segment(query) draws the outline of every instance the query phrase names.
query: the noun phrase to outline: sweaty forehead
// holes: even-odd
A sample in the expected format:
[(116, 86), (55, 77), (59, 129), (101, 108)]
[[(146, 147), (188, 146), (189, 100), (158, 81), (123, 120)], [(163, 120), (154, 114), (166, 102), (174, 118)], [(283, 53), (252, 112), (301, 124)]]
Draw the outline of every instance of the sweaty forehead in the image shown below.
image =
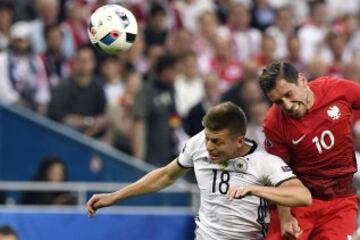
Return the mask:
[(286, 80), (282, 79), (281, 79), (277, 81), (276, 84), (275, 88), (268, 92), (267, 94), (269, 98), (271, 101), (275, 101), (282, 97), (290, 91), (294, 89), (296, 86), (295, 84), (287, 82)]
[(211, 130), (205, 128), (205, 134), (206, 138), (211, 139), (224, 139), (228, 134), (228, 130), (213, 131), (209, 131)]

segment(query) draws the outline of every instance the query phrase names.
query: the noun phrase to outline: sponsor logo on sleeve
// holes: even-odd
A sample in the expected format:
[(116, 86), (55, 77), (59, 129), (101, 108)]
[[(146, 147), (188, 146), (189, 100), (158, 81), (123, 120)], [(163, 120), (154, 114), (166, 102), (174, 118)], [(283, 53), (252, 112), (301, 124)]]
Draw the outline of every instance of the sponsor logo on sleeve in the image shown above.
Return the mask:
[(270, 139), (266, 138), (264, 144), (267, 148), (271, 148), (273, 145)]
[(283, 172), (289, 172), (293, 170), (289, 167), (291, 166), (289, 166), (285, 165), (287, 166), (282, 166), (281, 168)]

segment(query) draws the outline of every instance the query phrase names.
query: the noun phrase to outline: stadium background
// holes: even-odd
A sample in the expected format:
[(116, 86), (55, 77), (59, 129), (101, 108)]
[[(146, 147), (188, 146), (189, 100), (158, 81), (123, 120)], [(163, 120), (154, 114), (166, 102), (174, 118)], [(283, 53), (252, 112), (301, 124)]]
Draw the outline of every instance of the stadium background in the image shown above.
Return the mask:
[[(126, 201), (112, 208), (102, 210), (94, 220), (86, 217), (85, 202), (93, 192), (111, 191), (137, 179), (155, 167), (170, 161), (185, 140), (201, 129), (200, 119), (209, 107), (221, 101), (233, 101), (245, 110), (249, 119), (248, 137), (263, 143), (261, 124), (269, 104), (259, 88), (257, 78), (263, 67), (276, 60), (285, 60), (294, 64), (310, 81), (321, 75), (341, 76), (360, 83), (360, 30), (359, 26), (360, 0), (169, 0), (165, 1), (151, 0), (0, 0), (0, 225), (11, 225), (18, 233), (19, 239), (33, 240), (64, 239), (193, 239), (194, 219), (199, 200), (192, 173), (187, 176), (172, 187), (160, 193)], [(139, 31), (135, 44), (130, 51), (112, 57), (95, 52), (97, 63), (91, 67), (91, 55), (83, 54), (89, 43), (86, 30), (89, 17), (93, 10), (107, 3), (119, 3), (130, 9), (138, 19)], [(85, 87), (79, 89), (65, 84), (71, 79), (75, 80), (82, 74), (88, 75), (97, 87), (96, 95)], [(64, 165), (60, 179), (41, 168), (44, 159), (55, 159)], [(356, 155), (360, 157), (360, 113), (355, 112), (353, 122)], [(59, 91), (85, 93), (85, 103), (70, 96), (64, 109), (59, 110), (57, 103), (67, 97)], [(156, 109), (144, 109), (136, 103), (144, 96), (165, 103)], [(170, 68), (174, 70), (174, 81), (162, 88), (159, 69)], [(76, 109), (79, 122), (66, 121), (74, 112), (73, 105), (85, 107)], [(151, 134), (159, 144), (144, 141)], [(159, 95), (150, 95), (149, 87), (156, 90)], [(100, 106), (96, 109), (88, 108), (86, 104)], [(171, 96), (170, 104), (164, 96)], [(163, 126), (154, 129), (148, 126)]]

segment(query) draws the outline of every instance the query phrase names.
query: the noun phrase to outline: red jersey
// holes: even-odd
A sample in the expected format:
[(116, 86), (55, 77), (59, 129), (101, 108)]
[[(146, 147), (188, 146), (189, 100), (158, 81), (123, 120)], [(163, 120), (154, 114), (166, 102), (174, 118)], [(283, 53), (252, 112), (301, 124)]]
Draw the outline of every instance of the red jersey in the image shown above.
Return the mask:
[(360, 109), (360, 85), (352, 81), (341, 79), (333, 79), (329, 77), (321, 77), (309, 83), (310, 88), (314, 94), (315, 98), (314, 104), (305, 116), (299, 119), (293, 118), (286, 115), (275, 104), (269, 109), (264, 122), (264, 131), (266, 138), (264, 145), (267, 151), (283, 158), (288, 161), (294, 172), (310, 190), (314, 198), (325, 199), (330, 199), (335, 197), (348, 196), (354, 193), (352, 185), (353, 174), (357, 171), (351, 132), (351, 118), (353, 109)]

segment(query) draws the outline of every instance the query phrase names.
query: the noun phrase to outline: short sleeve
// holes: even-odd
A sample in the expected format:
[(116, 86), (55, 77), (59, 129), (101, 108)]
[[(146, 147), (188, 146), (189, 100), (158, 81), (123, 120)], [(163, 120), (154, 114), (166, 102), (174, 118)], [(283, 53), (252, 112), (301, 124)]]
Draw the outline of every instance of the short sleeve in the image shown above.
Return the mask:
[(197, 134), (188, 140), (186, 142), (177, 159), (179, 166), (186, 168), (193, 168), (194, 164), (193, 159), (194, 161), (194, 156), (197, 150), (203, 148), (201, 147), (205, 144), (204, 140), (205, 138), (204, 131), (201, 131), (201, 132)]
[(178, 165), (184, 168), (191, 168), (193, 167), (193, 163), (190, 143), (191, 142), (187, 141), (177, 159)]
[(286, 160), (290, 160), (291, 155), (290, 150), (285, 140), (284, 132), (283, 131), (282, 126), (279, 125), (280, 120), (280, 116), (275, 115), (279, 115), (274, 108), (271, 108), (266, 117), (264, 123), (263, 131), (265, 136), (264, 147), (267, 152), (275, 155), (281, 157), (281, 158)]
[(353, 109), (360, 109), (360, 84), (354, 81), (343, 79), (339, 80), (338, 80), (337, 86), (336, 89), (342, 89), (344, 94), (342, 95), (345, 96), (347, 100), (350, 104)]
[(266, 164), (262, 164), (261, 168), (262, 176), (261, 176), (266, 183), (270, 183), (273, 186), (277, 186), (286, 181), (291, 179), (296, 178), (291, 168), (280, 158), (274, 155), (269, 154), (265, 157), (266, 159)]

